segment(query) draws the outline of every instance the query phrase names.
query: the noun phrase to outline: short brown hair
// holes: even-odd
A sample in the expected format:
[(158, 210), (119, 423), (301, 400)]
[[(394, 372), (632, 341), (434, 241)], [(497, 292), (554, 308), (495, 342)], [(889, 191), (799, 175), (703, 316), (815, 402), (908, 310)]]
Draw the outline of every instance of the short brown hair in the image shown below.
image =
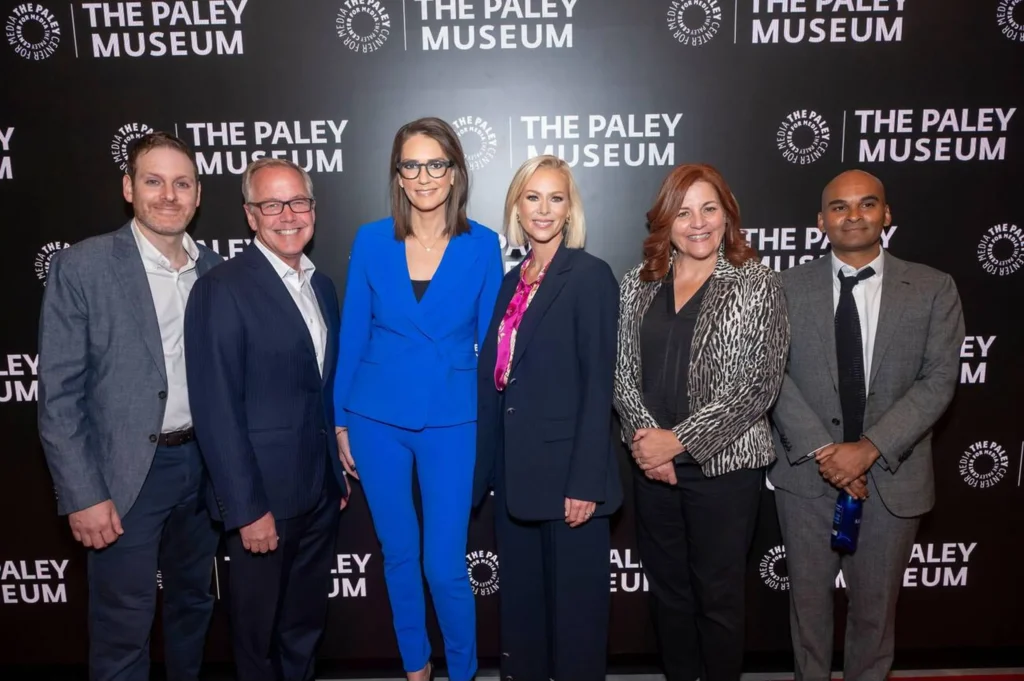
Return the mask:
[(192, 164), (195, 174), (195, 179), (199, 182), (199, 175), (197, 163), (194, 152), (186, 143), (176, 136), (168, 132), (158, 131), (143, 136), (134, 143), (129, 150), (126, 168), (126, 173), (134, 183), (138, 158), (144, 153), (157, 148), (169, 148), (179, 151), (188, 157)]
[(438, 142), (447, 158), (455, 164), (448, 171), (452, 173), (452, 186), (445, 207), (446, 224), (444, 236), (452, 237), (468, 232), (470, 228), (466, 212), (469, 191), (467, 166), (464, 153), (457, 134), (447, 122), (435, 117), (425, 117), (408, 123), (399, 129), (394, 138), (391, 155), (390, 174), (392, 216), (394, 220), (396, 240), (402, 241), (412, 234), (410, 220), (411, 204), (399, 182), (398, 166), (401, 161), (402, 147), (407, 140), (416, 135), (424, 135)]
[(748, 260), (758, 258), (757, 252), (747, 243), (745, 235), (741, 228), (740, 209), (734, 196), (722, 175), (713, 166), (702, 164), (684, 164), (673, 169), (663, 182), (654, 205), (646, 214), (650, 234), (643, 243), (644, 263), (639, 276), (645, 281), (658, 281), (665, 277), (669, 271), (672, 251), (671, 230), (687, 192), (694, 183), (701, 181), (710, 183), (717, 192), (726, 220), (724, 239), (724, 256), (735, 267), (739, 267)]

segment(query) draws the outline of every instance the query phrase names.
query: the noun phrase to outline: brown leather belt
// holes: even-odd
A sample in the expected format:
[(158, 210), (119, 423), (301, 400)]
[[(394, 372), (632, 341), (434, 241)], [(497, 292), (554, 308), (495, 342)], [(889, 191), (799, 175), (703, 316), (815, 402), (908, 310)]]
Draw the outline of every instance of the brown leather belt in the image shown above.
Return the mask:
[(194, 428), (191, 427), (187, 429), (165, 433), (161, 433), (158, 440), (158, 445), (162, 447), (173, 447), (183, 445), (194, 440), (195, 436)]

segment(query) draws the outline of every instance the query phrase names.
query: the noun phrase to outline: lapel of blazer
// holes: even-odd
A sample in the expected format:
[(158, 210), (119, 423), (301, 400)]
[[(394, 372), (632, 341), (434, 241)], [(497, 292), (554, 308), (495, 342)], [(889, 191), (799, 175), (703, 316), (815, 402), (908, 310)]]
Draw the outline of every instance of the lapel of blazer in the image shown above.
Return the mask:
[[(691, 347), (690, 367), (696, 366), (709, 344), (710, 338), (720, 327), (719, 319), (728, 312), (727, 298), (739, 281), (738, 270), (724, 257), (724, 246), (719, 255), (706, 292), (702, 301), (695, 326)], [(665, 284), (672, 285), (672, 269)]]
[(464, 297), (468, 292), (461, 290), (467, 282), (464, 274), (471, 269), (480, 254), (472, 234), (466, 233), (451, 239), (432, 278), (421, 300), (417, 301), (413, 290), (409, 273), (404, 242), (398, 242), (398, 258), (402, 276), (403, 296), (410, 318), (427, 337), (434, 338), (445, 331), (439, 324), (447, 319), (444, 309), (453, 299)]
[(334, 299), (333, 292), (327, 289), (332, 285), (328, 277), (314, 273), (311, 283), (314, 290), (325, 328), (326, 336), (324, 355), (324, 368), (322, 374), (322, 383), (326, 385), (337, 354), (335, 334), (332, 333), (333, 320), (338, 310), (331, 311), (329, 304)]
[(200, 254), (196, 264), (197, 277), (203, 276), (213, 268), (218, 263), (217, 259), (211, 256), (211, 254), (200, 248), (199, 253)]
[(830, 252), (808, 266), (810, 283), (805, 293), (811, 316), (820, 338), (827, 367), (834, 387), (838, 390), (838, 369), (836, 356), (834, 286), (832, 268), (832, 257)]
[(299, 328), (309, 354), (316, 367), (316, 361), (315, 349), (309, 331), (295, 302), (287, 288), (287, 284), (281, 279), (276, 270), (263, 253), (259, 251), (258, 247), (253, 243), (237, 256), (251, 269), (255, 280), (268, 297), (280, 310), (283, 315), (282, 319)]
[(907, 279), (905, 262), (883, 251), (884, 262), (880, 306), (871, 363), (869, 386), (873, 385), (885, 353), (894, 337), (896, 329), (909, 301), (912, 289), (911, 282)]
[(161, 335), (154, 302), (142, 258), (132, 230), (131, 221), (114, 234), (113, 251), (115, 273), (124, 293), (125, 298), (140, 328), (143, 340), (163, 380), (167, 380)]
[(630, 354), (632, 359), (630, 368), (631, 374), (631, 380), (639, 395), (643, 395), (640, 343), (640, 329), (643, 318), (656, 296), (661, 287), (671, 281), (671, 269), (663, 280), (652, 282), (645, 282), (639, 278), (639, 272), (635, 285), (637, 289), (635, 296), (631, 299), (635, 302), (627, 310), (620, 310), (620, 315), (627, 315), (628, 331), (630, 342), (630, 346), (633, 350)]
[(512, 360), (512, 368), (515, 368), (524, 355), (528, 346), (547, 311), (555, 300), (567, 282), (573, 259), (571, 250), (561, 243), (552, 260), (545, 276), (523, 316), (522, 320), (516, 335), (514, 353)]

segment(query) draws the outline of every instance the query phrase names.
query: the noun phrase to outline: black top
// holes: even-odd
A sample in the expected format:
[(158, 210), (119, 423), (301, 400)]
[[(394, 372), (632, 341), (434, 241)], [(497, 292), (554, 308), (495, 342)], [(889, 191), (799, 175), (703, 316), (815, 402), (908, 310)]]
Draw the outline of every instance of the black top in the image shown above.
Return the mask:
[(413, 291), (418, 303), (421, 300), (427, 289), (430, 282), (430, 280), (411, 280)]
[[(641, 368), (641, 386), (645, 405), (661, 428), (670, 429), (686, 419), (690, 413), (688, 382), (691, 347), (700, 307), (708, 285), (709, 277), (677, 313), (675, 309), (674, 287), (670, 281), (662, 286), (643, 317), (640, 334)], [(697, 463), (685, 452), (676, 458), (676, 463)]]

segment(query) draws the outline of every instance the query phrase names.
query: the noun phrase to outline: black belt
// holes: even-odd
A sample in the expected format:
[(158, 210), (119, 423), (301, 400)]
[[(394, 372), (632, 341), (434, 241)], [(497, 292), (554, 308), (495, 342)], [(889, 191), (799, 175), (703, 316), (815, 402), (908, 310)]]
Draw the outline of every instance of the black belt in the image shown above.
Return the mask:
[(161, 433), (158, 440), (158, 445), (162, 447), (173, 447), (183, 445), (195, 440), (195, 429), (191, 427), (186, 429), (165, 433)]

